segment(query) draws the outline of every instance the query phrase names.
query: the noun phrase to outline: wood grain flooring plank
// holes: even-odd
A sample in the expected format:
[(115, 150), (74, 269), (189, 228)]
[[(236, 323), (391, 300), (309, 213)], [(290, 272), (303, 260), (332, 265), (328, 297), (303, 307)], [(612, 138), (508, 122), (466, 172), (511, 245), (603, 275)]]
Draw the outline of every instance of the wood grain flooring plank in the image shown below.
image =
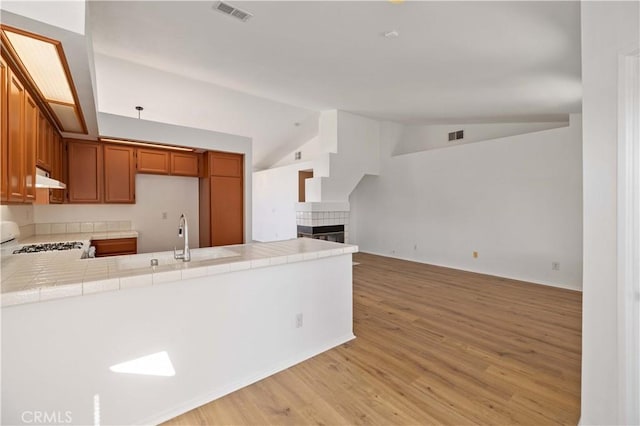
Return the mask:
[(580, 416), (581, 312), (582, 297), (580, 292), (367, 254), (358, 252), (353, 259), (361, 264), (354, 267), (354, 340), (169, 421), (166, 425), (521, 425), (576, 424)]

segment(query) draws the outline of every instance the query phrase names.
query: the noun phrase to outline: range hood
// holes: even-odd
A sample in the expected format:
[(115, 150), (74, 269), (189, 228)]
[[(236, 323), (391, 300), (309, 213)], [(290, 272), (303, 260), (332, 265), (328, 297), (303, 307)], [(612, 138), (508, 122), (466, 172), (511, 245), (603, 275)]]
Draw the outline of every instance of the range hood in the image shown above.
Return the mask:
[(61, 189), (65, 189), (67, 185), (54, 179), (50, 178), (48, 172), (39, 168), (36, 168), (36, 178), (35, 187), (38, 188)]

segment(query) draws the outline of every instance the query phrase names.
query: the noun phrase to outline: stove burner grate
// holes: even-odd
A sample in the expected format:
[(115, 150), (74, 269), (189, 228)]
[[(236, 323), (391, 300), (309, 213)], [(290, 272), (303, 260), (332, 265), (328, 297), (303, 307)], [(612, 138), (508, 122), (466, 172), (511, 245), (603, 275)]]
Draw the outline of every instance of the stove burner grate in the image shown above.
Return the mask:
[(60, 251), (78, 249), (82, 249), (84, 243), (75, 241), (75, 242), (48, 243), (26, 245), (19, 249), (13, 251), (13, 254), (34, 253), (49, 251)]

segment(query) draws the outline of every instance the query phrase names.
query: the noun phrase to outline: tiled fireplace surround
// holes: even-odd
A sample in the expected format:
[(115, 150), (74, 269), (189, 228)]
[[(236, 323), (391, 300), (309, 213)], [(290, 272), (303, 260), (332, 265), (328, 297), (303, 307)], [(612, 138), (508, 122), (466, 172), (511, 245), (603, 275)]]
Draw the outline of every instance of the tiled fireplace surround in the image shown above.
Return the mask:
[(296, 209), (296, 225), (301, 226), (314, 227), (340, 225), (344, 225), (344, 242), (349, 244), (349, 218), (350, 214), (348, 204), (335, 205), (334, 203), (327, 203), (327, 205), (322, 205), (325, 203), (298, 203)]

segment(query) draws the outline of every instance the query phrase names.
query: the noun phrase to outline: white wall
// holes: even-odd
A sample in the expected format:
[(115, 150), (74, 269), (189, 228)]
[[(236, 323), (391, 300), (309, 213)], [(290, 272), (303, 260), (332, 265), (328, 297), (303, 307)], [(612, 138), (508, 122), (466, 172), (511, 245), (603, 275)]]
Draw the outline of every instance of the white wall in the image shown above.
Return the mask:
[[(132, 221), (132, 229), (139, 231), (138, 252), (143, 253), (172, 250), (176, 246), (180, 246), (181, 242), (176, 238), (180, 214), (185, 213), (189, 223), (189, 238), (191, 247), (199, 247), (198, 192), (198, 178), (139, 174), (136, 177), (136, 204), (97, 204), (34, 205), (34, 223), (57, 223), (66, 222), (128, 220)], [(162, 212), (167, 212), (167, 219), (162, 218)]]
[(325, 154), (317, 157), (314, 178), (307, 180), (306, 190), (308, 201), (317, 202), (347, 202), (349, 195), (363, 176), (367, 174), (378, 174), (380, 163), (379, 149), (380, 127), (379, 121), (342, 111), (334, 111), (322, 112), (320, 124), (320, 143)]
[(273, 241), (297, 238), (296, 213), (296, 204), (298, 200), (298, 170), (304, 170), (313, 169), (314, 162), (300, 162), (295, 164), (257, 172), (253, 173), (253, 236), (256, 241)]
[(71, 31), (81, 34), (85, 34), (85, 0), (71, 0), (57, 1), (53, 0), (41, 1), (11, 1), (3, 0), (1, 5), (2, 9), (42, 22)]
[[(393, 151), (395, 155), (417, 152), (431, 149), (435, 149), (488, 140), (568, 126), (569, 122), (568, 114), (565, 122), (541, 122), (519, 123), (487, 123), (432, 125), (405, 125), (403, 131), (401, 140)], [(464, 130), (464, 138), (456, 141), (448, 141), (448, 133), (458, 130)]]
[(244, 230), (245, 242), (252, 242), (252, 142), (250, 138), (218, 132), (174, 125), (103, 113), (98, 113), (98, 121), (101, 135), (119, 138), (129, 138), (137, 140), (161, 142), (177, 145), (244, 154)]
[[(314, 160), (324, 153), (321, 143), (319, 135), (316, 135), (307, 142), (293, 150), (284, 156), (271, 167), (269, 168), (275, 168), (298, 163)], [(300, 161), (295, 159), (295, 153), (300, 151), (301, 155)]]
[(364, 117), (337, 110), (323, 111), (320, 119), (319, 136), (298, 149), (313, 152), (313, 161), (302, 161), (253, 173), (254, 210), (254, 238), (259, 241), (272, 241), (296, 237), (296, 204), (298, 200), (298, 170), (314, 169), (314, 178), (306, 180), (306, 202), (347, 202), (350, 193), (365, 173), (378, 173), (380, 161), (379, 148), (380, 122)]
[(584, 193), (584, 265), (583, 310), (582, 385), (582, 402), (581, 425), (621, 424), (618, 403), (621, 399), (618, 380), (618, 337), (617, 306), (617, 179), (618, 67), (619, 55), (638, 49), (640, 41), (640, 4), (636, 2), (581, 2), (582, 42), (583, 110)]
[[(69, 425), (94, 425), (94, 396), (99, 395), (99, 424), (107, 425), (157, 424), (266, 377), (354, 338), (352, 327), (352, 256), (348, 254), (309, 261), (229, 273), (145, 287), (8, 307), (2, 309), (2, 424), (22, 424), (21, 415), (25, 410), (36, 410), (49, 413), (71, 411)], [(166, 350), (176, 374), (169, 377), (114, 373), (108, 367), (155, 353)], [(296, 316), (303, 313), (303, 326), (296, 329)]]
[[(95, 50), (95, 63), (99, 111), (131, 117), (138, 115), (133, 106), (142, 105), (145, 109), (141, 116), (148, 120), (221, 132), (248, 137), (254, 139), (253, 158), (255, 164), (249, 162), (246, 167), (260, 169), (272, 164), (289, 150), (307, 141), (315, 134), (318, 112), (296, 107), (232, 90), (224, 87), (188, 78), (124, 60), (104, 55)], [(297, 122), (302, 124), (297, 127), (293, 124)], [(282, 145), (286, 150), (279, 152)]]
[[(580, 290), (582, 279), (582, 193), (580, 115), (572, 115), (570, 127), (394, 157), (390, 156), (402, 135), (401, 125), (384, 123), (381, 130), (381, 167), (379, 176), (365, 176), (351, 196), (351, 241), (363, 251), (478, 272)], [(560, 262), (560, 271), (552, 271), (552, 262)], [(473, 251), (480, 252), (477, 260), (472, 257)]]

